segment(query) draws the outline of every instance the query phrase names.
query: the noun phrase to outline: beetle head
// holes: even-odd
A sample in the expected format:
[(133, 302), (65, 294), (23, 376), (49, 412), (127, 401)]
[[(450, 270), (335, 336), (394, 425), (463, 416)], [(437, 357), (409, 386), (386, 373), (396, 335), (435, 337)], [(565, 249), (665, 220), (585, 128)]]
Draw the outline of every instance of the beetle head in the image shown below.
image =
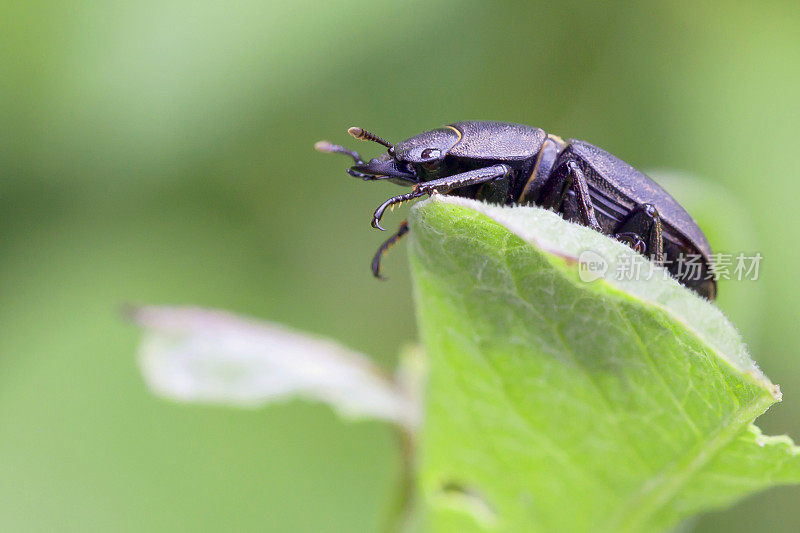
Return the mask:
[(413, 183), (417, 183), (417, 173), (413, 166), (408, 165), (394, 156), (393, 150), (391, 147), (388, 152), (383, 154), (377, 158), (371, 159), (369, 162), (355, 165), (350, 168), (348, 172), (352, 175), (357, 176), (366, 176), (365, 179), (387, 179), (391, 181), (403, 184)]
[[(377, 177), (382, 177), (402, 183), (426, 181), (439, 175), (443, 169), (445, 158), (461, 137), (460, 132), (452, 127), (446, 127), (424, 132), (392, 146), (388, 144), (388, 151), (379, 157), (371, 160), (367, 163), (353, 166), (350, 171)], [(350, 133), (359, 138), (365, 138), (358, 135), (364, 131), (359, 128), (351, 128)]]

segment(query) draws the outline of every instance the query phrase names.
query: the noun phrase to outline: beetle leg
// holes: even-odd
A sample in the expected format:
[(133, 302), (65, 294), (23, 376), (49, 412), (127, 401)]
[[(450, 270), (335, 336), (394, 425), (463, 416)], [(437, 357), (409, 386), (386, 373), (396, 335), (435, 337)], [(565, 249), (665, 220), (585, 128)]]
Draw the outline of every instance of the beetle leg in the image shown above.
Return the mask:
[(410, 193), (390, 198), (378, 207), (373, 215), (372, 226), (385, 231), (380, 225), (380, 220), (386, 208), (421, 196), (435, 192), (445, 193), (458, 188), (482, 183), (507, 176), (512, 170), (504, 164), (499, 164), (488, 167), (465, 172), (417, 184)]
[(505, 165), (500, 164), (495, 166), (470, 171), (430, 181), (417, 184), (412, 192), (394, 197), (387, 200), (377, 208), (373, 216), (372, 226), (385, 231), (380, 225), (380, 220), (386, 208), (421, 196), (435, 192), (448, 192), (454, 189), (486, 182), (505, 176), (510, 172), (510, 168)]
[(615, 232), (615, 238), (628, 245), (636, 251), (648, 255), (659, 265), (663, 264), (663, 247), (662, 226), (660, 217), (655, 206), (649, 203), (637, 205), (623, 222), (618, 225)]
[(538, 199), (535, 203), (542, 207), (562, 212), (566, 220), (575, 221), (602, 232), (602, 228), (597, 220), (584, 174), (577, 162), (573, 159), (567, 159), (552, 172), (543, 185)]
[(378, 207), (375, 212), (371, 223), (372, 227), (379, 229), (382, 231), (387, 231), (380, 225), (380, 221), (385, 210), (389, 207), (421, 196), (425, 193), (420, 190), (415, 188), (412, 192), (406, 194), (393, 197), (387, 200)]
[(377, 278), (383, 280), (387, 279), (380, 274), (380, 262), (383, 255), (398, 241), (408, 232), (408, 224), (406, 219), (400, 225), (396, 233), (384, 242), (378, 249), (372, 260), (371, 267), (373, 275)]
[(483, 183), (506, 176), (512, 171), (507, 165), (502, 164), (498, 164), (490, 167), (483, 168), (465, 172), (425, 182), (420, 183), (415, 187), (425, 193), (431, 194), (435, 191), (445, 193), (458, 188)]
[(570, 178), (570, 189), (574, 192), (577, 203), (579, 219), (582, 224), (602, 232), (601, 227), (597, 220), (589, 192), (585, 176), (575, 160), (570, 160), (566, 163)]

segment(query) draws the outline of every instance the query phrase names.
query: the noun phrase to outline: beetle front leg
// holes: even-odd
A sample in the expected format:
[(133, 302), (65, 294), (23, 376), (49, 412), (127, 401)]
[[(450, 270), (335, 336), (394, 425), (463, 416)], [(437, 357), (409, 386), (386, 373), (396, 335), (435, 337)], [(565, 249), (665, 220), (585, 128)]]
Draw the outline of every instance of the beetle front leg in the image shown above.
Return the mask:
[(662, 226), (660, 216), (654, 205), (647, 203), (636, 206), (624, 221), (619, 224), (615, 231), (615, 238), (628, 245), (637, 252), (650, 255), (657, 264), (663, 264), (663, 249), (664, 245), (662, 233)]
[(372, 227), (385, 231), (380, 225), (380, 221), (386, 208), (427, 194), (429, 195), (435, 192), (445, 193), (458, 188), (482, 183), (507, 176), (511, 171), (510, 167), (501, 164), (465, 172), (430, 181), (420, 183), (414, 186), (412, 192), (394, 197), (387, 200), (377, 208), (373, 216)]
[(387, 279), (380, 274), (380, 263), (382, 256), (408, 232), (408, 224), (406, 219), (400, 225), (396, 233), (384, 242), (378, 249), (372, 260), (371, 268), (374, 277), (383, 280)]
[(406, 194), (393, 197), (381, 204), (376, 210), (373, 215), (373, 219), (371, 223), (372, 227), (379, 229), (382, 231), (387, 231), (380, 225), (380, 221), (386, 208), (398, 204), (402, 203), (421, 196), (425, 193), (415, 188), (412, 192)]

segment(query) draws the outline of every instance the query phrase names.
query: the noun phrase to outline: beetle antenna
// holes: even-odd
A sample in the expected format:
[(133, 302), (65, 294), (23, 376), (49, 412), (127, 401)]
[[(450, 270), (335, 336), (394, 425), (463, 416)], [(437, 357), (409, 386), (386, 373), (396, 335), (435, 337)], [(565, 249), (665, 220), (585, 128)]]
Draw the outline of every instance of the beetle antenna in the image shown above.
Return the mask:
[(313, 147), (318, 151), (326, 153), (341, 153), (351, 157), (357, 165), (363, 164), (364, 162), (360, 155), (355, 151), (350, 150), (339, 145), (336, 145), (326, 141), (319, 141)]
[(348, 133), (357, 139), (367, 141), (372, 141), (380, 144), (388, 148), (393, 148), (392, 144), (385, 140), (370, 132), (359, 127), (351, 127), (348, 129)]

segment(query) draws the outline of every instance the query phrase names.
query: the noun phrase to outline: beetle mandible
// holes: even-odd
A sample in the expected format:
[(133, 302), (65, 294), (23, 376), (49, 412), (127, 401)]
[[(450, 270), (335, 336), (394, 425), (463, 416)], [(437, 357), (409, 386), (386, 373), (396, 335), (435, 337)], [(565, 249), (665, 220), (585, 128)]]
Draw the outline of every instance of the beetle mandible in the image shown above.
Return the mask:
[[(373, 216), (372, 226), (382, 230), (380, 222), (386, 208), (434, 192), (456, 195), (504, 205), (535, 205), (554, 210), (567, 220), (577, 222), (617, 239), (666, 268), (681, 283), (709, 300), (715, 299), (716, 291), (709, 243), (698, 225), (674, 198), (644, 174), (611, 154), (585, 141), (570, 139), (566, 141), (539, 128), (513, 123), (482, 121), (464, 121), (421, 133), (394, 145), (361, 128), (353, 127), (347, 131), (357, 139), (376, 142), (386, 147), (388, 152), (366, 163), (357, 152), (326, 142), (318, 142), (314, 148), (323, 152), (344, 154), (353, 158), (355, 165), (346, 170), (349, 175), (366, 180), (385, 180), (412, 187), (411, 192), (390, 198), (378, 207)], [(380, 246), (372, 262), (373, 275), (380, 278), (380, 260), (383, 254), (409, 230), (405, 220), (397, 232)], [(695, 268), (685, 268), (686, 257), (694, 257)]]

